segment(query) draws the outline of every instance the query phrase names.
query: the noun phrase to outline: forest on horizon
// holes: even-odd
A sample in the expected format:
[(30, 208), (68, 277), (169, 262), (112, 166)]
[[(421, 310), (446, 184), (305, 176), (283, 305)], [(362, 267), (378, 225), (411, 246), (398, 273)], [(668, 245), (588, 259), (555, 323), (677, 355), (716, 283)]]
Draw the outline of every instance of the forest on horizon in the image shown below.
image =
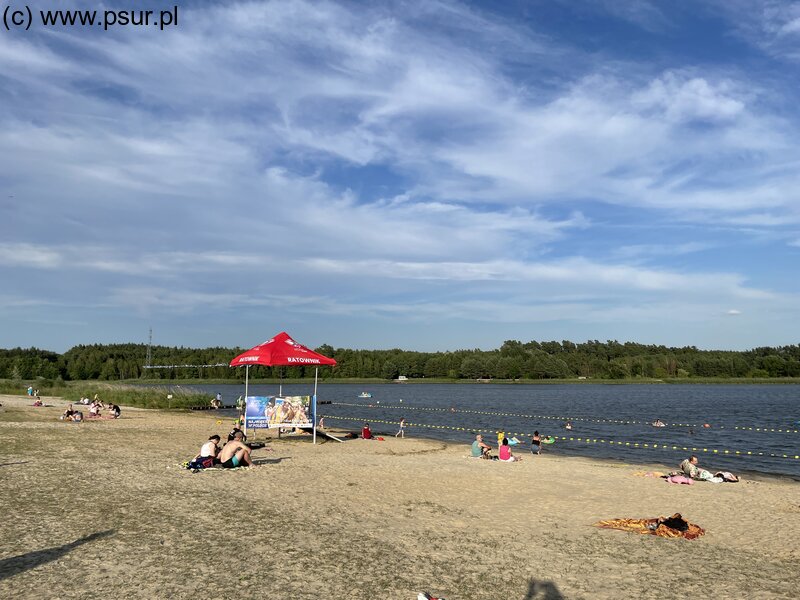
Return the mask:
[[(379, 378), (390, 380), (403, 376), (410, 378), (442, 378), (456, 380), (494, 379), (562, 379), (579, 378), (620, 380), (640, 378), (767, 378), (800, 377), (800, 345), (755, 348), (747, 351), (700, 350), (692, 346), (680, 348), (613, 341), (602, 342), (595, 340), (577, 344), (569, 341), (525, 342), (506, 340), (499, 349), (485, 351), (477, 349), (436, 352), (422, 352), (403, 350), (358, 350), (321, 345), (316, 351), (337, 360), (337, 367), (320, 369), (322, 379)], [(0, 379), (65, 381), (92, 380), (113, 381), (138, 379), (158, 381), (177, 379), (241, 379), (244, 370), (227, 366), (231, 359), (245, 350), (241, 348), (208, 347), (200, 349), (128, 343), (79, 345), (61, 354), (34, 348), (0, 349)], [(253, 366), (250, 372), (252, 378), (282, 377), (288, 379), (314, 376), (314, 367), (271, 367)], [(183, 367), (179, 365), (223, 365), (210, 367)], [(149, 358), (151, 366), (169, 368), (146, 368)]]

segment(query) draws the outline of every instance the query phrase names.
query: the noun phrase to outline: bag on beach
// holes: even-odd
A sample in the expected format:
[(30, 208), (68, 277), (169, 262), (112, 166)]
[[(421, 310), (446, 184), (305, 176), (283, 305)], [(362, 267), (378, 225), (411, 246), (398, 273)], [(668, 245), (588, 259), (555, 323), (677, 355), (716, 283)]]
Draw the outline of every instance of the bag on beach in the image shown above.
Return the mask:
[(213, 457), (202, 457), (191, 460), (188, 464), (187, 468), (192, 470), (209, 468), (214, 465), (214, 461)]
[(689, 523), (684, 519), (680, 513), (676, 513), (670, 517), (666, 519), (660, 520), (660, 524), (675, 530), (682, 532), (689, 530)]

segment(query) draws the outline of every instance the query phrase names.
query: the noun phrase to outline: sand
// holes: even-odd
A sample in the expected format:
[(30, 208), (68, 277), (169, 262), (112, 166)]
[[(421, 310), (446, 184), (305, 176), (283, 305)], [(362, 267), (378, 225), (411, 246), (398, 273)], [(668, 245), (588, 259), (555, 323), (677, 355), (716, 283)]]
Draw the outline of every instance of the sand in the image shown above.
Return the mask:
[[(198, 414), (124, 408), (121, 420), (68, 424), (56, 419), (67, 404), (59, 398), (42, 398), (51, 408), (31, 408), (29, 399), (0, 395), (0, 598), (316, 598), (415, 599), (420, 591), (454, 599), (659, 598), (797, 598), (800, 579), (800, 483), (767, 477), (734, 484), (679, 486), (634, 474), (643, 470), (670, 468), (541, 455), (513, 464), (468, 459), (468, 448), (414, 438), (317, 443), (303, 436), (269, 440), (274, 452), (255, 450), (256, 468), (192, 473), (176, 466), (193, 455), (212, 432), (225, 436), (232, 423), (208, 411)], [(669, 515), (678, 511), (708, 532), (696, 541), (665, 539), (591, 527), (593, 522), (606, 518)]]

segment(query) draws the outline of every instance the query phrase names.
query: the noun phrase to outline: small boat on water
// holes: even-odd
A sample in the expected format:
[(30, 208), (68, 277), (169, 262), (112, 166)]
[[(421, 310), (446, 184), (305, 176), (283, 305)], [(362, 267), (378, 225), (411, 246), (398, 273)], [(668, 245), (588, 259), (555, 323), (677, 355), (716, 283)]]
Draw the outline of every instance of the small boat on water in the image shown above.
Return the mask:
[(359, 394), (359, 398), (372, 398), (372, 394), (366, 391)]

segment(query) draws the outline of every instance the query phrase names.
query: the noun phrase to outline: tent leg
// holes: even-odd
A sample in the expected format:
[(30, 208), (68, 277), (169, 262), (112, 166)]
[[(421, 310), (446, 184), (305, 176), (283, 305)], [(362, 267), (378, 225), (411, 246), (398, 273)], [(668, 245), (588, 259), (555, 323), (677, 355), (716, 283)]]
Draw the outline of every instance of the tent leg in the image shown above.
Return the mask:
[(312, 412), (313, 434), (313, 444), (316, 444), (317, 420), (317, 391), (318, 371), (318, 367), (315, 367), (314, 393), (312, 399), (313, 405)]
[(246, 406), (248, 393), (249, 375), (249, 366), (251, 365), (246, 365), (246, 370), (245, 393), (245, 411), (244, 428), (244, 432), (245, 438), (247, 435), (247, 413)]

